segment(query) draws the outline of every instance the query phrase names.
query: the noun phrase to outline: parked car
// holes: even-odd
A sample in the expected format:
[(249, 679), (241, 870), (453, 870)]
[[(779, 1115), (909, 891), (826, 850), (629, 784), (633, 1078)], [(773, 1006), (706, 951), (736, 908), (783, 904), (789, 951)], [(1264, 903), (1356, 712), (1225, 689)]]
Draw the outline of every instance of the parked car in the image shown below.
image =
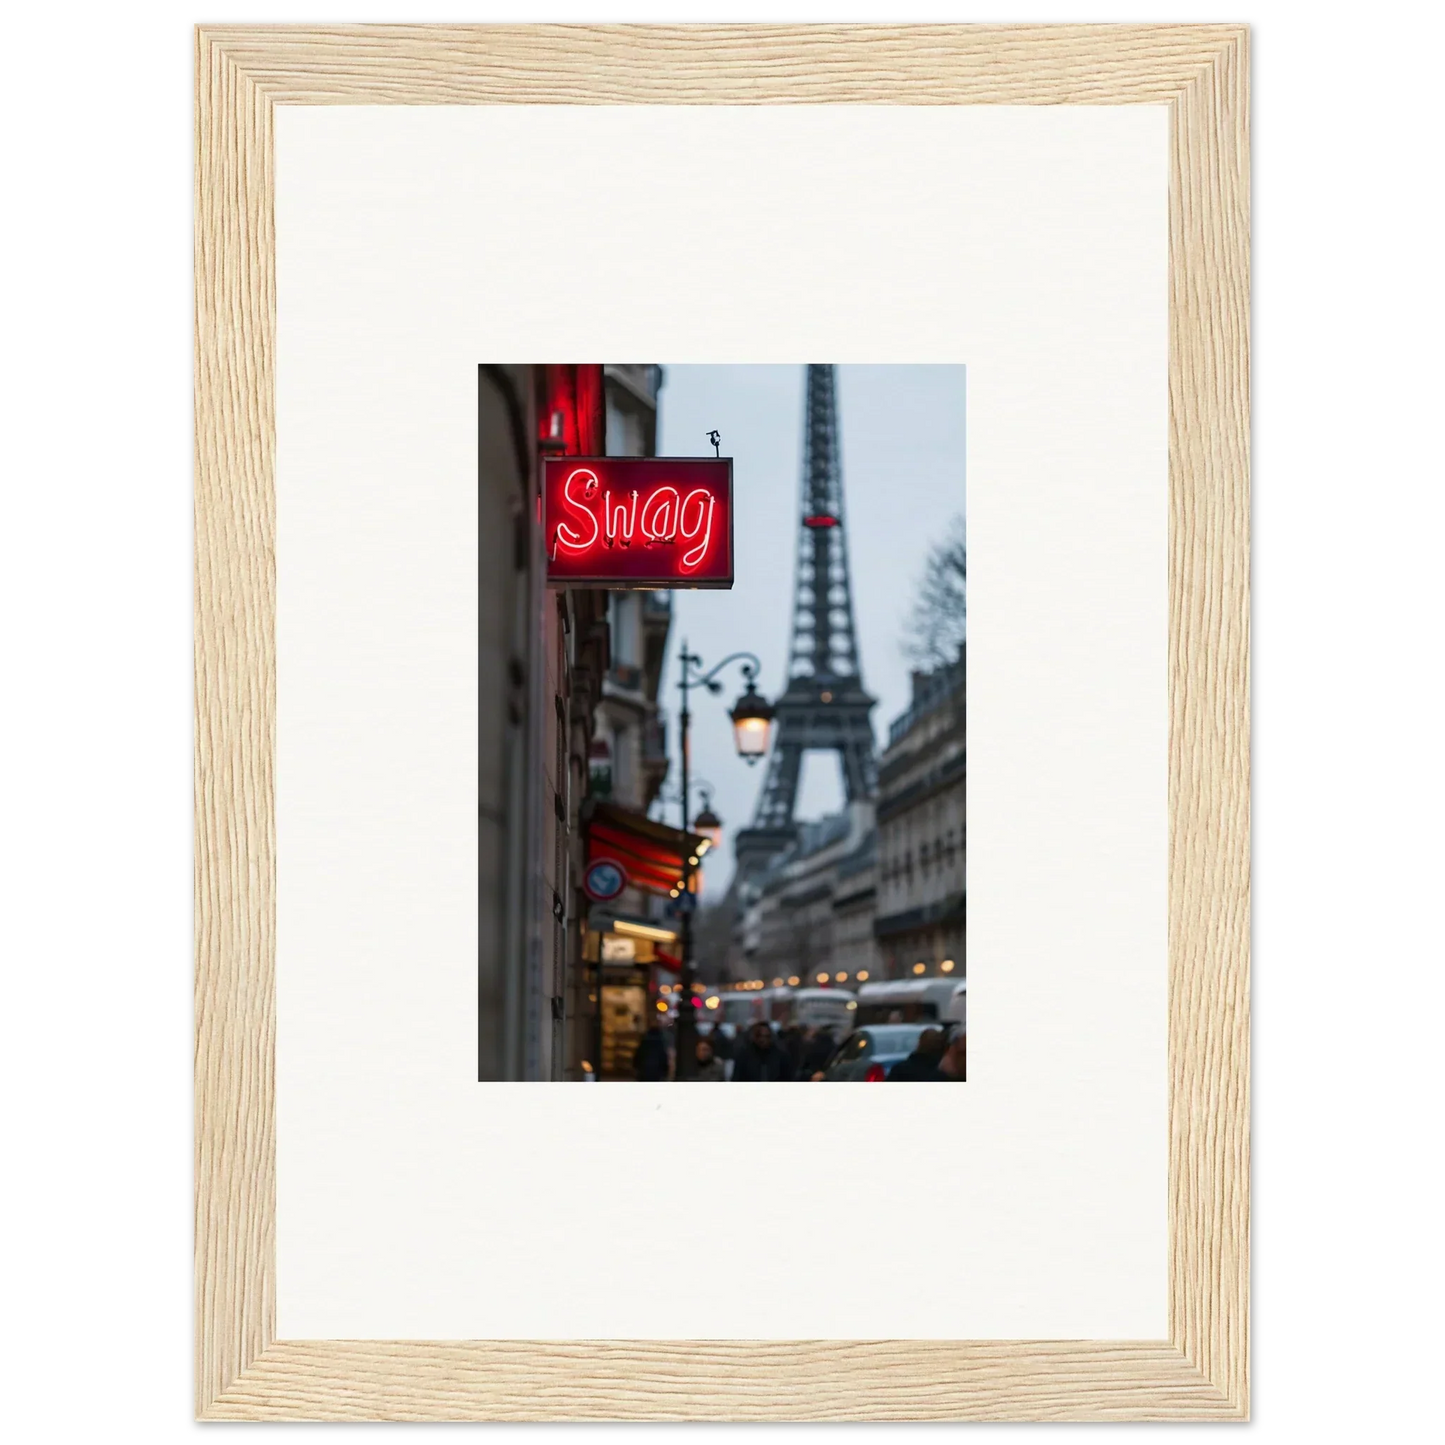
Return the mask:
[(891, 1068), (914, 1051), (919, 1037), (925, 1029), (940, 1026), (930, 1022), (867, 1025), (852, 1032), (837, 1049), (823, 1073), (823, 1082), (885, 1081)]

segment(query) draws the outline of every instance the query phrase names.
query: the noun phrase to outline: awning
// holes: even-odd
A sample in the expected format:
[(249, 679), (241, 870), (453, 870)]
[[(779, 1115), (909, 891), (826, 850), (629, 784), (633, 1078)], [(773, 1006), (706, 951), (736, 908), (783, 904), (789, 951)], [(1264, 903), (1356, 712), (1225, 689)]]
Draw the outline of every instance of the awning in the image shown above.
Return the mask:
[[(585, 822), (587, 864), (604, 859), (615, 861), (627, 872), (629, 884), (644, 891), (669, 896), (682, 887), (686, 859), (701, 860), (711, 843), (701, 835), (682, 831), (610, 803), (595, 802)], [(697, 888), (697, 870), (693, 868), (693, 889)]]

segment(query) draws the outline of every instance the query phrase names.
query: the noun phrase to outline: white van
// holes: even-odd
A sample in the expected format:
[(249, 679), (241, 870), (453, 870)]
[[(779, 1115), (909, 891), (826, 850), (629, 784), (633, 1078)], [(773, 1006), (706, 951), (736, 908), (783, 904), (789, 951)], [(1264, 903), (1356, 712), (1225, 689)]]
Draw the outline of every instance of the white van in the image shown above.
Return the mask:
[(753, 996), (762, 1001), (763, 1016), (779, 1027), (791, 1025), (832, 1028), (836, 1033), (852, 1028), (857, 1005), (855, 995), (849, 990), (838, 988), (780, 986), (760, 991)]
[(966, 980), (941, 977), (863, 983), (858, 989), (855, 1021), (858, 1026), (896, 1022), (946, 1021), (964, 1022), (966, 1002)]
[(761, 992), (724, 992), (718, 995), (719, 1005), (716, 1014), (717, 1020), (732, 1025), (737, 1031), (744, 1031), (750, 1023), (757, 1019), (765, 1017)]
[(955, 985), (953, 994), (943, 1015), (944, 1020), (958, 1024), (961, 1029), (966, 1033), (966, 1014), (967, 992), (966, 980), (962, 980)]
[(801, 1026), (826, 1027), (833, 1029), (838, 1037), (853, 1026), (857, 1005), (856, 997), (851, 991), (839, 988), (814, 988), (798, 988), (793, 993), (791, 1021)]

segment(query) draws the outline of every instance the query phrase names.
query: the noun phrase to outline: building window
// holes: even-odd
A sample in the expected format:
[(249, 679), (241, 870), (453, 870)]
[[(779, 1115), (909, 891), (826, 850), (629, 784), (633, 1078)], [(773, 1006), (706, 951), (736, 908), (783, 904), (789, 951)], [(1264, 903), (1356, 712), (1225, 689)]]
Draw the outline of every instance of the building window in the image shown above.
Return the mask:
[(609, 403), (606, 414), (606, 451), (609, 456), (641, 456), (644, 450), (644, 437), (642, 417), (638, 413), (624, 410)]
[(613, 671), (630, 686), (639, 686), (642, 679), (637, 671), (642, 660), (639, 601), (636, 592), (613, 592), (608, 603), (608, 620), (613, 638)]

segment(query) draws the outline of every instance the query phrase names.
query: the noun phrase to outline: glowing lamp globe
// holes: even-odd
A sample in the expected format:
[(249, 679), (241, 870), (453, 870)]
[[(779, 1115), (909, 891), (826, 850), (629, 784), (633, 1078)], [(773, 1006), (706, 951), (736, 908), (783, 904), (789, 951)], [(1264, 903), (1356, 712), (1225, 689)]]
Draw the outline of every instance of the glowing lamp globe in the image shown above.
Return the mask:
[(723, 834), (723, 822), (713, 811), (710, 806), (705, 806), (692, 823), (692, 830), (707, 839), (713, 849), (720, 848)]
[(749, 682), (747, 689), (729, 713), (733, 724), (737, 754), (751, 765), (766, 754), (771, 732), (774, 710)]

